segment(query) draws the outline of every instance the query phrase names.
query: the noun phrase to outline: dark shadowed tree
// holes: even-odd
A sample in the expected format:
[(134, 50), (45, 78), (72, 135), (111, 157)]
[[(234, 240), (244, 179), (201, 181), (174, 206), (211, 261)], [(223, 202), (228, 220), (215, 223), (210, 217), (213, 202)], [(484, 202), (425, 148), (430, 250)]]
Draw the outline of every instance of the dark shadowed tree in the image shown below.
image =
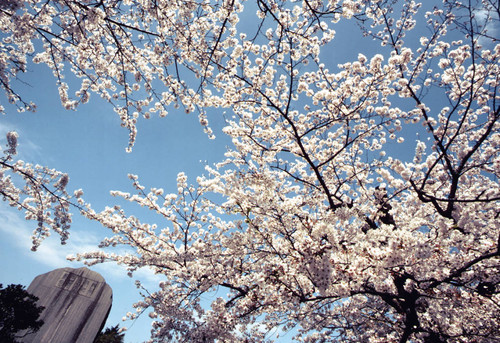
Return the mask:
[(110, 328), (106, 328), (105, 330), (98, 334), (94, 342), (95, 343), (123, 343), (124, 341), (124, 334), (120, 332), (119, 326), (118, 324)]
[[(30, 333), (36, 332), (43, 325), (43, 321), (38, 319), (44, 307), (36, 305), (38, 298), (25, 290), (24, 286), (11, 284), (4, 288), (0, 283), (0, 342), (7, 343), (16, 342), (16, 339)], [(23, 334), (18, 333), (23, 330)]]

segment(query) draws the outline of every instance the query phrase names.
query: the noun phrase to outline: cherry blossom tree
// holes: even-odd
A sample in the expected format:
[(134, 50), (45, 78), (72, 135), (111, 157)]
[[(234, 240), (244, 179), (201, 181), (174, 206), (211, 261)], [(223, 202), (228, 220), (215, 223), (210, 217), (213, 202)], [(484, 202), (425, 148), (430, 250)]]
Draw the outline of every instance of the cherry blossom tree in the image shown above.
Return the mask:
[[(381, 0), (223, 1), (82, 0), (30, 1), (0, 1), (0, 16), (2, 35), (1, 81), (9, 99), (23, 110), (35, 107), (12, 87), (12, 79), (21, 75), (29, 60), (50, 66), (58, 82), (62, 104), (70, 110), (96, 94), (111, 102), (130, 135), (129, 150), (136, 139), (136, 122), (154, 115), (165, 116), (172, 105), (197, 114), (208, 135), (214, 137), (208, 119), (224, 109), (232, 114), (224, 130), (233, 142), (224, 159), (190, 184), (182, 172), (177, 178), (178, 190), (172, 193), (142, 185), (137, 175), (130, 175), (134, 193), (115, 191), (111, 194), (150, 209), (162, 218), (158, 224), (146, 223), (116, 205), (99, 212), (81, 202), (82, 214), (110, 229), (113, 235), (101, 242), (101, 250), (73, 257), (91, 264), (114, 261), (126, 266), (130, 273), (147, 266), (164, 277), (157, 290), (144, 290), (144, 299), (136, 304), (138, 314), (147, 310), (153, 321), (152, 341), (212, 342), (261, 342), (276, 339), (290, 329), (301, 342), (489, 342), (500, 339), (500, 195), (499, 68), (500, 47), (498, 36), (500, 10), (498, 2), (490, 0), (426, 2)], [(340, 30), (348, 27), (350, 36), (359, 33), (359, 54), (340, 62), (332, 56)], [(114, 253), (115, 246), (128, 246), (130, 253)], [(66, 74), (81, 82), (64, 82)], [(415, 142), (408, 142), (411, 133), (419, 136)], [(203, 300), (213, 295), (210, 305)]]

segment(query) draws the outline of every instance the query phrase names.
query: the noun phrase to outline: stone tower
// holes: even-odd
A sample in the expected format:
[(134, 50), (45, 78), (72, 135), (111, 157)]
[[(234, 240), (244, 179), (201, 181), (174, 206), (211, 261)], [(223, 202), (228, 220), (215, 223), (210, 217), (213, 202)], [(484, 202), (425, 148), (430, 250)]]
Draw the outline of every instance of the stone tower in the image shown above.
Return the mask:
[(46, 307), (39, 318), (44, 321), (44, 325), (35, 333), (26, 336), (19, 341), (25, 343), (92, 343), (98, 333), (102, 330), (110, 310), (112, 302), (112, 290), (101, 275), (84, 267), (78, 269), (68, 268), (62, 268), (37, 276), (26, 290), (39, 298), (37, 305)]

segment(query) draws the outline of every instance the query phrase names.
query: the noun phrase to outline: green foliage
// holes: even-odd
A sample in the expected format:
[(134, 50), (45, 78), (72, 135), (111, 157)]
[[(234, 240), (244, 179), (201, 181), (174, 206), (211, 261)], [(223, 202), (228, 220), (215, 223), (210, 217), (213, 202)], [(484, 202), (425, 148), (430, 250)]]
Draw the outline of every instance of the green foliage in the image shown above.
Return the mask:
[[(38, 331), (43, 324), (43, 321), (38, 319), (44, 307), (36, 305), (37, 297), (27, 292), (22, 285), (8, 285), (5, 289), (0, 283), (0, 342), (5, 343), (9, 343), (16, 342), (16, 339), (30, 333)], [(17, 334), (20, 330), (27, 330), (23, 335)]]
[(103, 332), (99, 333), (95, 340), (94, 339), (94, 343), (123, 343), (124, 341), (124, 334), (123, 334), (118, 331), (120, 330), (118, 324), (110, 328), (106, 328)]

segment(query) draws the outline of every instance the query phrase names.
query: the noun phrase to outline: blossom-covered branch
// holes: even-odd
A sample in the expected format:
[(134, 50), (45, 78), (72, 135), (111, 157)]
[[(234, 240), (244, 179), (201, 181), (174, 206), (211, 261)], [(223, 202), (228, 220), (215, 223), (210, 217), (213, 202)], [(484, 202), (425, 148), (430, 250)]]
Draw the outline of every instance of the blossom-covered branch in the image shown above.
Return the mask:
[[(25, 212), (25, 219), (37, 221), (37, 227), (32, 234), (32, 250), (36, 250), (43, 240), (50, 235), (50, 230), (60, 235), (62, 245), (68, 240), (71, 221), (70, 207), (83, 210), (84, 204), (81, 197), (84, 193), (80, 190), (75, 191), (73, 197), (67, 193), (66, 187), (69, 181), (68, 175), (49, 168), (30, 164), (20, 160), (14, 160), (17, 153), (18, 135), (15, 131), (7, 132), (7, 149), (3, 151), (4, 155), (0, 160), (0, 194), (9, 205)], [(72, 203), (72, 198), (78, 202)]]

